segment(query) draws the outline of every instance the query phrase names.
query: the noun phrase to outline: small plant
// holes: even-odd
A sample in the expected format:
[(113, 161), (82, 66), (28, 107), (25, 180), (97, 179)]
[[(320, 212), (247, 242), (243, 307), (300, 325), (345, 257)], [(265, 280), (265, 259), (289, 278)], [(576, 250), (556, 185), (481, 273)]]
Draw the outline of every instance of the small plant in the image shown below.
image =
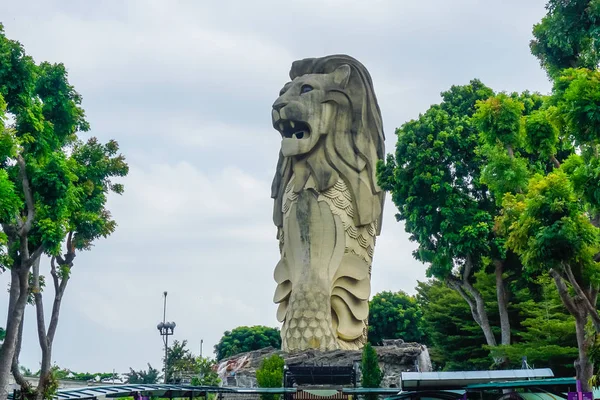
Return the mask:
[[(262, 360), (260, 368), (256, 372), (257, 383), (260, 388), (281, 388), (283, 385), (284, 363), (283, 358), (276, 354)], [(261, 394), (261, 400), (279, 400), (280, 395), (276, 394)]]
[[(379, 367), (378, 357), (377, 353), (370, 343), (366, 343), (363, 348), (361, 370), (362, 374), (361, 385), (364, 388), (379, 388), (383, 377), (382, 373)], [(367, 394), (365, 397), (366, 400), (377, 400), (378, 395), (374, 394)]]

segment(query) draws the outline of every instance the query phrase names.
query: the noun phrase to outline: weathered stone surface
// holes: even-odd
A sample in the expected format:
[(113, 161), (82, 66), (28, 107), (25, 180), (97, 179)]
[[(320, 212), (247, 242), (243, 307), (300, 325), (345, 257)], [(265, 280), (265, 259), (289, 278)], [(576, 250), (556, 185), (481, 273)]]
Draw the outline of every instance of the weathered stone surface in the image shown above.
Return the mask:
[[(286, 365), (312, 365), (335, 366), (351, 366), (355, 363), (361, 363), (362, 352), (358, 350), (346, 350), (320, 351), (311, 349), (292, 353), (288, 353), (269, 347), (260, 350), (244, 353), (221, 361), (218, 366), (218, 373), (224, 385), (244, 387), (256, 387), (256, 370), (264, 358), (277, 354), (284, 358)], [(399, 386), (400, 373), (405, 371), (428, 370), (422, 366), (429, 364), (428, 355), (425, 347), (417, 343), (402, 343), (391, 346), (374, 347), (378, 354), (381, 368), (384, 375), (381, 387), (395, 387)]]
[(286, 83), (272, 107), (273, 126), (282, 136), (280, 155), (272, 187), (274, 202), (274, 222), (278, 229), (281, 257), (274, 274), (277, 286), (273, 301), (278, 304), (277, 318), (282, 324), (282, 348), (287, 351), (317, 349), (322, 351), (341, 349), (360, 349), (366, 341), (371, 270), (376, 236), (380, 233), (384, 192), (378, 187), (375, 176), (376, 162), (384, 157), (384, 138), (381, 115), (369, 73), (361, 63), (349, 56), (336, 55), (300, 60), (293, 63), (290, 73), (291, 82)]

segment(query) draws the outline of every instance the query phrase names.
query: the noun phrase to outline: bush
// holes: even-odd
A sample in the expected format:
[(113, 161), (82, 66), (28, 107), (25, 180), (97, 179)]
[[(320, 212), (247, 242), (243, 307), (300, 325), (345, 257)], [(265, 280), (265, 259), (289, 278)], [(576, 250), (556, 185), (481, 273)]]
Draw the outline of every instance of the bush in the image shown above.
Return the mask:
[[(370, 343), (366, 343), (363, 349), (362, 358), (361, 371), (362, 373), (361, 386), (365, 388), (379, 388), (382, 380), (382, 373), (379, 367), (378, 356), (375, 350)], [(368, 400), (377, 400), (378, 396), (373, 394), (369, 394), (364, 397)]]
[[(260, 368), (256, 372), (257, 383), (260, 388), (281, 388), (283, 385), (284, 363), (283, 358), (276, 354), (262, 360)], [(260, 396), (262, 400), (279, 400), (280, 395), (270, 394), (265, 394)]]

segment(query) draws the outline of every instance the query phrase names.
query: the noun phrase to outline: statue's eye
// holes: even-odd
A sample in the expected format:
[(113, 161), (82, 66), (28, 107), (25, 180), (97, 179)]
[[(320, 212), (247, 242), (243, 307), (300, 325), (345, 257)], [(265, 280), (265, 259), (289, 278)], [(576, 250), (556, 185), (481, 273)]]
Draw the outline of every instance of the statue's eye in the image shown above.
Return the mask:
[(303, 85), (300, 92), (301, 94), (309, 92), (313, 90), (313, 87), (309, 85)]

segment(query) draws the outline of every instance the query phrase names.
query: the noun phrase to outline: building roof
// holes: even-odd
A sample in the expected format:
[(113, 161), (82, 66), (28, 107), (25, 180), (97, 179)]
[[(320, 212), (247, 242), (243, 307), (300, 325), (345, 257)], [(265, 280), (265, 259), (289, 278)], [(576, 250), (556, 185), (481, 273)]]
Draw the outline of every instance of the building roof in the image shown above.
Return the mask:
[(450, 389), (463, 388), (468, 385), (483, 383), (495, 382), (512, 381), (528, 379), (541, 379), (554, 377), (552, 370), (548, 368), (542, 369), (529, 369), (507, 370), (485, 371), (467, 371), (445, 372), (402, 372), (400, 385), (403, 390), (426, 389)]

